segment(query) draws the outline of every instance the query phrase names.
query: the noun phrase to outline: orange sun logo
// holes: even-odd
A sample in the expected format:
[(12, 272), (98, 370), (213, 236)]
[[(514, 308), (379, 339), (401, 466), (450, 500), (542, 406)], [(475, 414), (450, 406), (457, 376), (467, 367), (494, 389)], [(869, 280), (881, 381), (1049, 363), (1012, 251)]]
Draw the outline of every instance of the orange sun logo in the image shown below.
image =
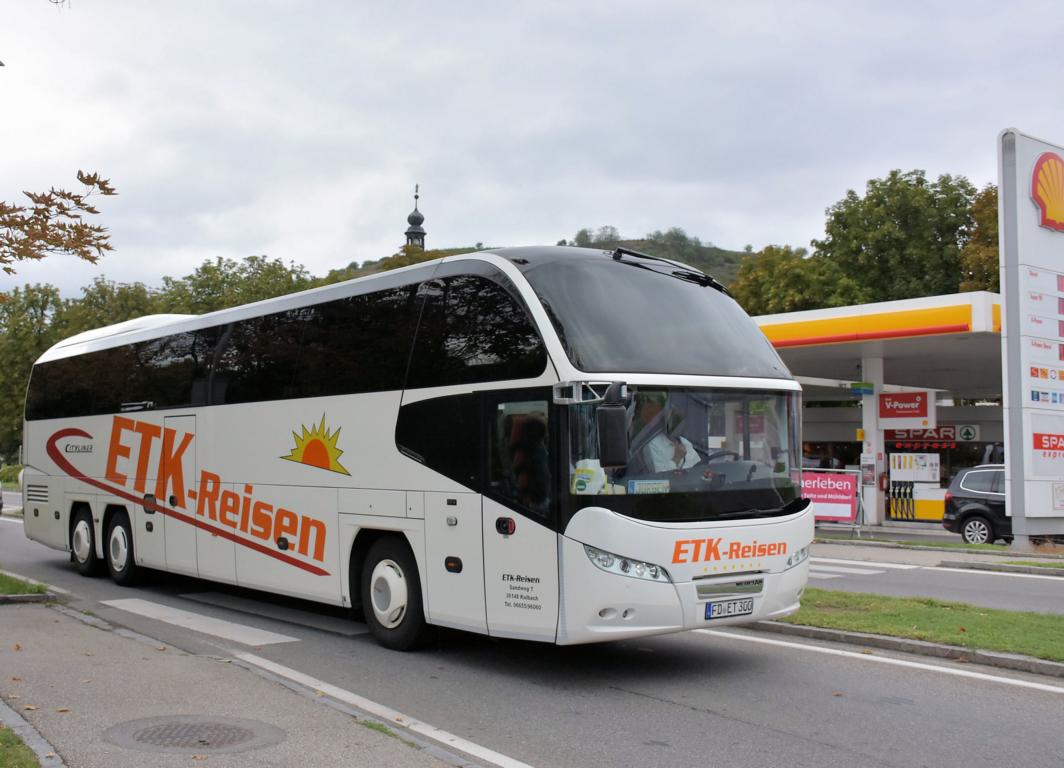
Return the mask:
[(1057, 153), (1046, 152), (1039, 157), (1033, 169), (1031, 196), (1041, 212), (1040, 225), (1058, 231), (1064, 231), (1064, 161)]
[(347, 475), (351, 474), (337, 461), (344, 452), (336, 446), (341, 429), (332, 432), (326, 428), (324, 413), (320, 423), (310, 431), (302, 424), (302, 435), (292, 432), (295, 442), (295, 446), (288, 455), (279, 458)]

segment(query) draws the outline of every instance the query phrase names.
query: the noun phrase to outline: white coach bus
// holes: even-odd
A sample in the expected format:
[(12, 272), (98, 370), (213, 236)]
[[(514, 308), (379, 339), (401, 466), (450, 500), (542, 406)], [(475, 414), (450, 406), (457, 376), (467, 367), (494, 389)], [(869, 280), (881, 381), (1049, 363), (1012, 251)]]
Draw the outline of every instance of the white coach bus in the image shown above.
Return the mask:
[(561, 644), (586, 643), (784, 616), (796, 610), (806, 582), (814, 516), (800, 492), (800, 388), (758, 328), (715, 280), (687, 266), (627, 250), (506, 248), (458, 256), (202, 316), (150, 316), (81, 334), (55, 345), (36, 362), (29, 382), (24, 429), (24, 527), (29, 538), (66, 551), (83, 574), (106, 570), (119, 585), (131, 584), (145, 567), (361, 610), (375, 637), (388, 648), (409, 649), (425, 638), (427, 624)]

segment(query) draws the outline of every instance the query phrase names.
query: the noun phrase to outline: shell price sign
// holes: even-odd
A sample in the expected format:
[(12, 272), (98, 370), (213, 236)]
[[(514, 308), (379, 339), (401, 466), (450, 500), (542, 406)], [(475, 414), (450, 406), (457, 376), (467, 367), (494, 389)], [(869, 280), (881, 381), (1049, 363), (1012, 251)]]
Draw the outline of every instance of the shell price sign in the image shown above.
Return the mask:
[(1064, 512), (1060, 498), (1064, 477), (1064, 149), (1008, 128), (999, 136), (1000, 226), (1000, 264), (1004, 314), (1002, 332), (1007, 509), (1018, 541), (1028, 534), (1064, 532)]

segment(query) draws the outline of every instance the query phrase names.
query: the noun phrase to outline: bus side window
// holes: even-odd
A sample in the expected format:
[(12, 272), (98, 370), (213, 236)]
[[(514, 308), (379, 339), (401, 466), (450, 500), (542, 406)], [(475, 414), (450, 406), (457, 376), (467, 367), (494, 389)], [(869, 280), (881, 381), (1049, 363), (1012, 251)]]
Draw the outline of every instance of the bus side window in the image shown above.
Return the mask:
[(526, 509), (538, 516), (548, 517), (551, 507), (551, 467), (548, 428), (548, 402), (542, 401), (498, 402), (485, 425), (489, 432), (487, 492), (505, 502)]
[(462, 274), (432, 280), (422, 284), (417, 292), (422, 305), (406, 388), (420, 388), (538, 377), (547, 365), (546, 352), (537, 330), (525, 309), (500, 282), (479, 275)]
[(396, 430), (396, 444), (401, 452), (437, 472), (473, 490), (479, 490), (479, 399), (474, 393), (423, 400), (400, 407)]

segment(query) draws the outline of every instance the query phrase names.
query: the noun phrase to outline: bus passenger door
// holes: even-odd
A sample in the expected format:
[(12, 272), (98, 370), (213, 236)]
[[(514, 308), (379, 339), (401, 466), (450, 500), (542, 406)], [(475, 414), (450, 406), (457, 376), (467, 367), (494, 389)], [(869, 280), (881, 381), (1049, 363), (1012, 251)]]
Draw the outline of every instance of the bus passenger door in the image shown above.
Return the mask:
[(552, 498), (558, 483), (551, 477), (549, 421), (549, 394), (538, 391), (531, 395), (527, 392), (494, 393), (487, 398), (484, 426), (489, 432), (485, 444), (488, 450), (483, 517), (485, 592), (489, 635), (496, 636), (553, 641), (556, 637), (559, 605), (558, 593), (558, 536), (551, 526), (556, 500)]
[(478, 494), (466, 492), (450, 493), (426, 492), (424, 505), (426, 554), (426, 590), (429, 620), (434, 624), (483, 632), (487, 631), (485, 612), (483, 554), (481, 535), (481, 500)]
[[(164, 481), (162, 489), (165, 496), (158, 499), (159, 504), (191, 517), (195, 517), (195, 498), (198, 469), (196, 458), (196, 416), (165, 417), (160, 468)], [(193, 525), (170, 516), (156, 515), (163, 518), (162, 524), (165, 530), (165, 542), (166, 566), (169, 571), (197, 576), (197, 529)]]

